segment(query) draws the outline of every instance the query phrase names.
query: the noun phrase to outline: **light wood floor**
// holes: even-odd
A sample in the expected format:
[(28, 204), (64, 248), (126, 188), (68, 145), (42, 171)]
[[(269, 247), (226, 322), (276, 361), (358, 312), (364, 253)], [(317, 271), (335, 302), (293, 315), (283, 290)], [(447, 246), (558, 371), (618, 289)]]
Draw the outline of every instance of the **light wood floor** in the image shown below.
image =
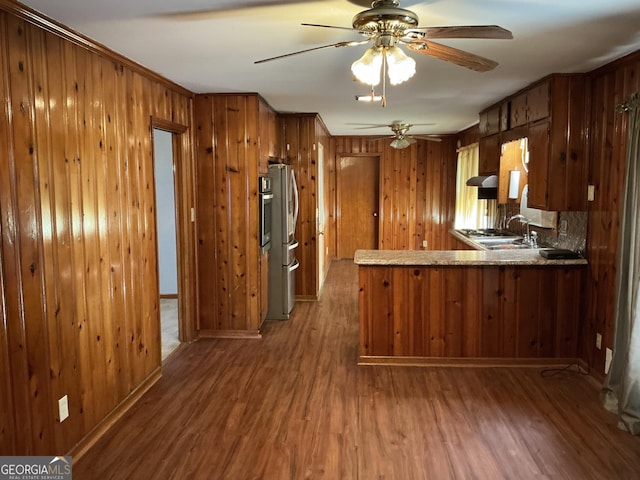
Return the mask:
[(640, 479), (640, 439), (617, 429), (615, 417), (600, 407), (596, 385), (584, 376), (568, 373), (543, 378), (537, 368), (429, 368), (356, 366), (358, 337), (356, 269), (349, 260), (333, 263), (320, 302), (299, 302), (290, 321), (267, 322), (262, 340), (206, 340), (183, 346), (163, 365), (163, 377), (74, 467), (74, 479), (276, 479), (368, 479), (404, 480), (419, 479)]

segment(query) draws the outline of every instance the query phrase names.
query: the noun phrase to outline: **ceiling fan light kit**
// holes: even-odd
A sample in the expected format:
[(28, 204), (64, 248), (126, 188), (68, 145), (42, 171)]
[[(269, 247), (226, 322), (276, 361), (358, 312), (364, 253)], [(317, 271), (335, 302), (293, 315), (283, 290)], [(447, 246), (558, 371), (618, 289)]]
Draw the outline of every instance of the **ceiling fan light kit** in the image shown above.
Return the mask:
[(361, 58), (353, 63), (351, 67), (352, 72), (359, 81), (372, 87), (377, 85), (380, 83), (381, 71), (383, 60), (383, 55), (378, 51), (376, 47), (372, 47), (367, 49)]
[(398, 47), (394, 45), (390, 47), (372, 47), (366, 50), (363, 56), (352, 64), (351, 69), (355, 77), (361, 82), (371, 86), (375, 86), (379, 84), (381, 79), (381, 71), (386, 71), (389, 77), (389, 80), (392, 85), (397, 85), (411, 78), (416, 73), (416, 63), (414, 59), (408, 56)]
[(370, 8), (355, 15), (352, 20), (352, 28), (327, 25), (302, 23), (303, 26), (350, 30), (364, 36), (366, 40), (334, 43), (260, 60), (254, 63), (262, 63), (299, 54), (331, 47), (349, 47), (365, 44), (373, 41), (373, 46), (367, 49), (361, 58), (352, 63), (351, 69), (356, 79), (372, 87), (378, 85), (382, 79), (383, 87), (382, 104), (385, 105), (385, 79), (388, 74), (391, 85), (397, 85), (411, 78), (416, 73), (416, 62), (398, 46), (403, 45), (414, 52), (456, 64), (474, 71), (483, 72), (491, 70), (499, 64), (495, 61), (461, 50), (431, 41), (431, 39), (473, 38), (478, 39), (513, 39), (510, 31), (496, 25), (423, 27), (418, 26), (419, 20), (417, 15), (413, 12), (399, 7), (399, 0), (373, 0)]

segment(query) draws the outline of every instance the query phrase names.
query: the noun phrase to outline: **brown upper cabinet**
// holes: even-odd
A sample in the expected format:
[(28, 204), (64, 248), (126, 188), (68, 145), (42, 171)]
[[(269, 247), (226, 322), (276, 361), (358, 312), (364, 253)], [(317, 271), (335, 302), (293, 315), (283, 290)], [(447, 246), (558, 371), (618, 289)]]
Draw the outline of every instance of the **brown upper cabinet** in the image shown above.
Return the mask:
[(529, 206), (545, 210), (558, 211), (584, 211), (587, 207), (587, 182), (586, 133), (587, 116), (586, 81), (584, 75), (555, 75), (546, 81), (533, 87), (531, 98), (543, 99), (543, 90), (549, 92), (549, 107), (547, 112), (542, 99), (537, 110), (539, 119), (530, 124), (528, 129), (529, 147)]
[(545, 210), (558, 211), (586, 211), (587, 169), (586, 145), (587, 105), (585, 76), (580, 74), (554, 74), (533, 84), (480, 113), (479, 174), (486, 174), (499, 172), (500, 143), (526, 136), (529, 140), (529, 206)]
[(481, 137), (492, 135), (498, 133), (500, 130), (500, 106), (494, 106), (480, 113), (479, 118), (479, 131)]
[(500, 105), (495, 105), (483, 111), (479, 115), (479, 130), (480, 134), (479, 149), (479, 164), (478, 173), (482, 175), (497, 174), (499, 169), (500, 153), (500, 146), (501, 142), (500, 137), (501, 113), (501, 109)]
[(533, 122), (548, 117), (550, 113), (550, 86), (551, 80), (547, 79), (529, 88), (523, 92), (513, 97), (510, 102), (509, 124), (509, 128), (513, 128)]
[(479, 175), (486, 175), (497, 174), (500, 167), (501, 145), (501, 139), (500, 134), (496, 134), (488, 136), (481, 137), (479, 141), (478, 152), (479, 161), (478, 166), (478, 171)]

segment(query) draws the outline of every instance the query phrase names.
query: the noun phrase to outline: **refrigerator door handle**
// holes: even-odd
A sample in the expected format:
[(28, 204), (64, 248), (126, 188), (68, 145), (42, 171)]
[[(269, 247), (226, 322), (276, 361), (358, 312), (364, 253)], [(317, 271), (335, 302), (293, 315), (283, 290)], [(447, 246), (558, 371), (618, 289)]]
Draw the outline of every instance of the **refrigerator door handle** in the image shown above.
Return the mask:
[(296, 179), (294, 170), (292, 168), (291, 173), (291, 179), (293, 194), (295, 202), (294, 204), (293, 223), (293, 233), (295, 236), (295, 231), (298, 217), (299, 209), (299, 197)]
[(288, 268), (289, 272), (291, 272), (299, 268), (300, 264), (298, 260), (294, 260), (296, 261), (289, 267)]

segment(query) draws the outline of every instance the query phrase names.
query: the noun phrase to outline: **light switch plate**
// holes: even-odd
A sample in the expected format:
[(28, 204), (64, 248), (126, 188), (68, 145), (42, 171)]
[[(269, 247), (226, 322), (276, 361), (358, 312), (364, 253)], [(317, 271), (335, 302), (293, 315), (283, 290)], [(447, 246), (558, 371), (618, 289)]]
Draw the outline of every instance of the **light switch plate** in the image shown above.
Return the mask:
[(69, 415), (68, 400), (68, 396), (66, 395), (64, 396), (58, 400), (59, 408), (59, 414), (60, 422), (64, 421)]
[(600, 333), (596, 333), (596, 348), (599, 350), (601, 350), (602, 344), (602, 336)]

